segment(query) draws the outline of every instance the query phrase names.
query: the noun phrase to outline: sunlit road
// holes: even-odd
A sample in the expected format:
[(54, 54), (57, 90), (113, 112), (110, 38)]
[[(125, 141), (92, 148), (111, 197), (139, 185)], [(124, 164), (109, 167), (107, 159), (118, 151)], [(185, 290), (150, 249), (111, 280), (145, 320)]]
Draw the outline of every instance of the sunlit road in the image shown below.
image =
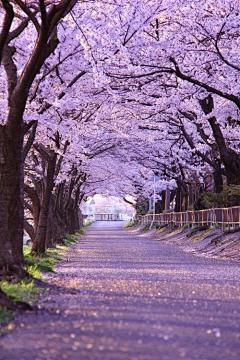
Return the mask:
[(82, 240), (69, 252), (67, 261), (62, 262), (58, 268), (59, 272), (48, 277), (48, 281), (59, 285), (39, 302), (45, 310), (36, 315), (31, 313), (19, 318), (17, 327), (0, 340), (0, 360), (57, 360), (61, 359), (78, 360), (209, 360), (240, 360), (240, 272), (238, 264), (201, 258), (183, 252), (174, 246), (169, 246), (145, 237), (131, 235), (121, 228), (122, 222), (97, 222), (90, 227)]

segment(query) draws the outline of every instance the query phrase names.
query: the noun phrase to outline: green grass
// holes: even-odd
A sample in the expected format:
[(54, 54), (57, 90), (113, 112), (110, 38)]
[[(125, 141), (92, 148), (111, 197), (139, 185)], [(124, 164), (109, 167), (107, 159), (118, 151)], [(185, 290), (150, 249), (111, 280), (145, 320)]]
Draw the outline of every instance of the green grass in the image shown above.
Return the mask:
[(59, 260), (61, 260), (57, 251), (54, 248), (54, 251), (48, 250), (47, 251), (43, 256), (34, 256), (30, 254), (31, 250), (31, 246), (24, 246), (23, 250), (25, 263), (26, 265), (26, 269), (32, 276), (37, 278), (41, 278), (41, 272), (54, 272), (55, 270), (55, 263)]
[(38, 267), (37, 265), (32, 265), (34, 266), (29, 266), (28, 265), (27, 270), (32, 277), (36, 279), (41, 279), (42, 277), (41, 272)]
[[(39, 297), (39, 293), (43, 290), (34, 285), (34, 281), (26, 278), (19, 282), (15, 283), (9, 283), (6, 281), (0, 281), (0, 287), (9, 298), (14, 301), (19, 301), (27, 303), (31, 305), (38, 301)], [(1, 326), (8, 324), (11, 319), (14, 319), (15, 315), (14, 312), (7, 310), (3, 307), (0, 306), (0, 336), (5, 328)], [(8, 326), (8, 327), (12, 324), (9, 324)]]
[(64, 239), (64, 242), (65, 246), (69, 246), (77, 242), (79, 237), (83, 235), (84, 233), (84, 229), (82, 229), (77, 232), (78, 233), (72, 234), (67, 234), (65, 235), (63, 241)]
[(132, 227), (138, 224), (138, 221), (136, 220), (132, 220), (134, 221), (131, 221), (127, 223), (123, 226), (123, 228), (127, 228)]
[(90, 226), (90, 225), (96, 221), (92, 220), (90, 221), (88, 221), (84, 223), (84, 227)]
[(84, 229), (81, 229), (80, 231), (74, 234), (69, 234), (65, 235), (63, 241), (64, 245), (56, 245), (56, 247), (47, 249), (46, 253), (42, 255), (31, 255), (31, 247), (26, 245), (23, 248), (24, 257), (26, 270), (31, 274), (34, 278), (41, 279), (41, 273), (51, 272), (55, 272), (55, 266), (56, 262), (62, 260), (66, 247), (70, 246), (77, 242), (79, 237), (84, 234)]
[(2, 281), (0, 284), (2, 289), (8, 297), (14, 301), (19, 301), (26, 302), (31, 304), (37, 301), (38, 299), (38, 294), (40, 293), (41, 289), (35, 286), (33, 280), (25, 279), (23, 279), (23, 280), (17, 283), (9, 283), (6, 281)]
[(31, 255), (31, 247), (26, 245), (23, 248), (24, 258), (26, 266), (25, 267), (26, 269), (34, 278), (41, 279), (41, 273), (51, 272), (55, 272), (55, 266), (57, 262), (63, 259), (64, 252), (66, 251), (66, 247), (70, 246), (77, 242), (80, 236), (84, 235), (84, 229), (81, 230), (74, 234), (65, 234), (63, 241), (63, 245), (56, 245), (56, 247), (47, 249), (46, 253), (42, 255)]
[[(64, 245), (58, 245), (54, 248), (49, 248), (44, 255), (31, 255), (31, 247), (26, 245), (23, 248), (24, 257), (25, 261), (25, 269), (31, 274), (33, 278), (37, 279), (41, 279), (41, 274), (48, 272), (55, 272), (55, 266), (58, 261), (62, 260), (65, 252), (68, 246), (72, 245), (77, 242), (80, 236), (84, 234), (84, 229), (82, 229), (75, 234), (71, 235), (65, 235), (63, 241)], [(14, 283), (9, 283), (5, 281), (0, 282), (1, 289), (5, 292), (8, 297), (14, 301), (20, 301), (32, 304), (38, 300), (39, 293), (43, 290), (34, 285), (34, 280), (26, 278), (20, 282)], [(12, 312), (6, 310), (0, 307), (0, 323), (14, 318)]]

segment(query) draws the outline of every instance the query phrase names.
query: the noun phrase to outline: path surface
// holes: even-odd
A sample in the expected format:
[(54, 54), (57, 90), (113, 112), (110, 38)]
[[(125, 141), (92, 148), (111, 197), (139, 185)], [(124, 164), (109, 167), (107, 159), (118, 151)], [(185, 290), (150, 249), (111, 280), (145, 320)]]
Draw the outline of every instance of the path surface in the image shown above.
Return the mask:
[(91, 226), (82, 240), (69, 251), (68, 260), (60, 263), (57, 274), (48, 276), (48, 281), (59, 285), (39, 302), (43, 308), (37, 315), (29, 313), (19, 318), (17, 327), (0, 340), (0, 360), (140, 360), (240, 360), (240, 270), (237, 264), (201, 258), (183, 252), (174, 246), (168, 246), (142, 236), (133, 236), (119, 227), (123, 223), (97, 223)]

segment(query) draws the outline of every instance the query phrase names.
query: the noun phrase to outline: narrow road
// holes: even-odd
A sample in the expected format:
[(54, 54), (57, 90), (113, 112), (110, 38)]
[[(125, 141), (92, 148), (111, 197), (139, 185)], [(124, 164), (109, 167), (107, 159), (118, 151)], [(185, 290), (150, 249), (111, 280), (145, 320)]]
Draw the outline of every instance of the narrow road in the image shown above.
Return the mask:
[(240, 273), (239, 264), (201, 258), (183, 252), (178, 248), (141, 236), (130, 235), (128, 231), (121, 229), (122, 222), (98, 222), (89, 227), (84, 237), (69, 251), (67, 260), (60, 263), (58, 267), (58, 274), (48, 275), (46, 280), (57, 286), (39, 302), (42, 308), (38, 314), (29, 313), (18, 318), (16, 328), (0, 340), (0, 360), (7, 360), (181, 360), (240, 360)]

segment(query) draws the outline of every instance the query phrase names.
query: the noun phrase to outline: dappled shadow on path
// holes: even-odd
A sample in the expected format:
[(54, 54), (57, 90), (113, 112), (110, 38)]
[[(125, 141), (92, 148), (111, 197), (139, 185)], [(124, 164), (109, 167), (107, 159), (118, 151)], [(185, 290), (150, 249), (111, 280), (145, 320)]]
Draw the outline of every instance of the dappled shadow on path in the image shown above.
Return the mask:
[(115, 223), (105, 224), (98, 223), (89, 228), (83, 240), (69, 251), (66, 261), (60, 263), (57, 274), (48, 275), (47, 279), (55, 285), (40, 303), (42, 310), (37, 314), (27, 314), (25, 318), (19, 318), (19, 323), (15, 330), (1, 340), (0, 360), (10, 360), (57, 360), (61, 359), (78, 360), (198, 360), (239, 360), (240, 346), (240, 308), (239, 269), (236, 264), (200, 258), (181, 252), (173, 246), (168, 246), (149, 239), (130, 235)]

